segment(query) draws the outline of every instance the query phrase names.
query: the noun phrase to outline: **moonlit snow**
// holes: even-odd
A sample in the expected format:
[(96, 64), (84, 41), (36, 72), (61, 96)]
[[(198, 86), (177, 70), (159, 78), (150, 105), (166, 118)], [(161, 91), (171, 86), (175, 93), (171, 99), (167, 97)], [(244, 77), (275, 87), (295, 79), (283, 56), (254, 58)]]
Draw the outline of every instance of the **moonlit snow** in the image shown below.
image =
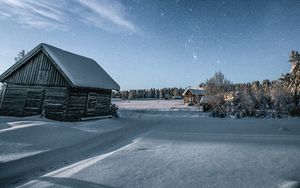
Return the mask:
[[(0, 117), (0, 184), (5, 187), (148, 187), (268, 187), (299, 187), (300, 175), (300, 128), (299, 119), (255, 119), (249, 118), (239, 119), (223, 118), (225, 119), (211, 118), (192, 107), (181, 106), (176, 100), (166, 101), (151, 101), (148, 107), (136, 108), (143, 105), (145, 101), (114, 101), (120, 108), (121, 117), (117, 119), (106, 119), (78, 122), (61, 122), (44, 119), (38, 116), (22, 118), (6, 117)], [(158, 104), (156, 110), (154, 104)]]

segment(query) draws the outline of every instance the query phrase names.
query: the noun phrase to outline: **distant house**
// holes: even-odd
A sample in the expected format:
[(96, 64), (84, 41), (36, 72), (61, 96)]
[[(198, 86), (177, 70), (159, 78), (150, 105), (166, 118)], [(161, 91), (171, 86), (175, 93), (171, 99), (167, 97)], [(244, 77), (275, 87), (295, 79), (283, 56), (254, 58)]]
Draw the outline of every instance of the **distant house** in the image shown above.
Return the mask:
[(184, 104), (191, 105), (199, 105), (200, 103), (201, 98), (206, 94), (206, 90), (202, 88), (187, 88), (183, 93), (182, 95), (184, 100)]
[(2, 95), (0, 99), (0, 115), (26, 116), (42, 114), (51, 119), (71, 121), (89, 117), (107, 115), (110, 113), (111, 96), (113, 90), (119, 90), (120, 88), (118, 84), (92, 59), (68, 52), (50, 45), (41, 43), (22, 59), (15, 64), (0, 76), (0, 82), (4, 83)]
[(200, 101), (200, 105), (201, 105), (204, 112), (210, 109), (212, 106), (218, 99), (216, 96), (203, 96)]

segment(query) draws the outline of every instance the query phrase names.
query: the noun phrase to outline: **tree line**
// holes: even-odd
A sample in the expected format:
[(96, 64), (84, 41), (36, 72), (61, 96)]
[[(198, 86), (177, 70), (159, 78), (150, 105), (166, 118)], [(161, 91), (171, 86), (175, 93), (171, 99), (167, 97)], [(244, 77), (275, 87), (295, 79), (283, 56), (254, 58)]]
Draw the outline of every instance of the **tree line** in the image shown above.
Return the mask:
[(112, 97), (114, 98), (129, 99), (168, 99), (181, 97), (185, 89), (184, 88), (180, 88), (174, 87), (172, 88), (166, 88), (158, 89), (154, 88), (148, 89), (128, 90), (113, 92)]

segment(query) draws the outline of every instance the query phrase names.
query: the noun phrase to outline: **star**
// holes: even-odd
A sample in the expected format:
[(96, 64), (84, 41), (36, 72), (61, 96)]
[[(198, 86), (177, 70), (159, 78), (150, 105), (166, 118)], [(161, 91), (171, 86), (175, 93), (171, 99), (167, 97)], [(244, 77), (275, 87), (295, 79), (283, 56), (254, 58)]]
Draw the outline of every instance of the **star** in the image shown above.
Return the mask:
[(197, 56), (195, 52), (193, 52), (193, 56), (194, 60), (197, 60)]

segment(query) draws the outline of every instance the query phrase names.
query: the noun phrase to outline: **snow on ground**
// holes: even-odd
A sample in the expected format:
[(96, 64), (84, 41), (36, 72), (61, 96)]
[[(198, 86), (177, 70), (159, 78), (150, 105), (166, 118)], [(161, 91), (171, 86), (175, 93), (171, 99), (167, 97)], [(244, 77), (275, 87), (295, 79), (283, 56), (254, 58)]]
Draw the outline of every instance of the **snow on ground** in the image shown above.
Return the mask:
[[(144, 105), (144, 101), (132, 101), (128, 102), (120, 101), (124, 106), (119, 105), (122, 113), (120, 119), (105, 119), (96, 121), (74, 122), (60, 122), (42, 119), (38, 117), (18, 118), (0, 117), (0, 129), (8, 129), (17, 122), (45, 122), (39, 125), (7, 130), (0, 133), (0, 184), (5, 187), (65, 187), (300, 187), (300, 119), (255, 119), (251, 118), (239, 119), (224, 118), (226, 119), (212, 118), (202, 115), (196, 116), (194, 110), (179, 110), (172, 114), (167, 115), (171, 110), (162, 111), (148, 106), (141, 110), (125, 104), (133, 102), (134, 106)], [(173, 107), (168, 100), (168, 110)], [(28, 155), (23, 156), (27, 151)]]
[(119, 113), (121, 116), (130, 117), (140, 117), (149, 116), (156, 117), (156, 116), (163, 117), (161, 116), (168, 117), (208, 117), (208, 113), (200, 113), (201, 109), (197, 106), (187, 106), (183, 104), (183, 100), (122, 100), (114, 99), (112, 102), (116, 104), (119, 108)]
[[(295, 185), (300, 179), (300, 128), (297, 120), (275, 120), (266, 119), (262, 120), (250, 119), (239, 120), (204, 118), (174, 118), (164, 117), (159, 119), (155, 118), (144, 117), (145, 124), (152, 123), (156, 125), (146, 134), (141, 136), (130, 144), (117, 150), (90, 158), (47, 174), (20, 187), (46, 187), (50, 186), (89, 187), (211, 187), (278, 187), (288, 185)], [(282, 131), (276, 127), (285, 126), (290, 131)]]
[(71, 145), (78, 142), (78, 143), (97, 134), (120, 128), (122, 126), (118, 124), (111, 125), (107, 119), (105, 120), (96, 121), (86, 122), (77, 122), (73, 123), (53, 121), (47, 119), (43, 119), (38, 116), (34, 117), (27, 117), (23, 118), (9, 117), (0, 117), (0, 162), (5, 162), (21, 158), (43, 152)]
[(184, 105), (183, 100), (184, 99), (180, 100), (122, 100), (114, 99), (113, 98), (112, 103), (114, 103), (118, 106), (120, 110), (149, 110), (168, 111), (175, 111), (179, 110), (188, 111), (199, 111), (199, 107), (193, 106), (188, 106)]

